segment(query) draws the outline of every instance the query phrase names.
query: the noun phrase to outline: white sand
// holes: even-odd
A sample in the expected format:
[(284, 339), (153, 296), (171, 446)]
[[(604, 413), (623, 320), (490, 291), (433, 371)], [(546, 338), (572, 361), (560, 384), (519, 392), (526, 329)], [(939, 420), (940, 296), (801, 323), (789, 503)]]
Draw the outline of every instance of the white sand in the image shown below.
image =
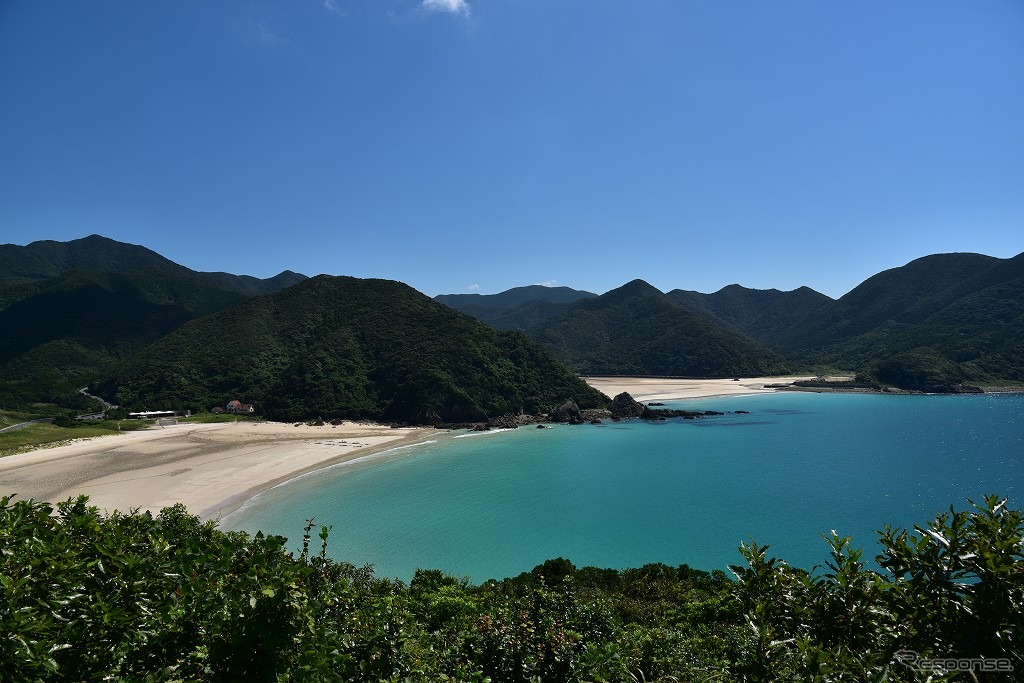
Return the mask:
[(744, 395), (770, 393), (775, 390), (764, 386), (771, 384), (786, 384), (798, 380), (814, 379), (811, 375), (810, 376), (740, 378), (738, 382), (731, 379), (680, 379), (629, 377), (587, 377), (583, 378), (589, 385), (611, 397), (627, 391), (635, 400), (644, 402), (719, 396)]
[[(242, 421), (211, 424), (185, 424), (78, 441), (68, 445), (0, 458), (0, 496), (15, 493), (20, 497), (59, 502), (85, 493), (92, 503), (105, 511), (154, 510), (180, 502), (205, 519), (220, 519), (257, 493), (303, 473), (379, 451), (424, 440), (436, 433), (433, 429), (392, 429), (385, 426), (346, 422), (338, 426), (313, 427), (276, 423)], [(625, 391), (641, 402), (773, 392), (764, 386), (810, 378), (792, 376), (711, 380), (611, 377), (588, 377), (586, 382), (611, 397)]]
[(210, 519), (219, 519), (262, 490), (309, 471), (378, 451), (423, 440), (435, 433), (433, 429), (392, 429), (386, 426), (355, 423), (318, 427), (240, 421), (214, 424), (183, 424), (78, 441), (64, 446), (0, 458), (0, 496), (15, 493), (20, 497), (57, 502), (82, 494), (90, 495), (90, 503), (106, 511), (139, 509), (155, 511), (175, 503), (184, 503), (191, 513)]

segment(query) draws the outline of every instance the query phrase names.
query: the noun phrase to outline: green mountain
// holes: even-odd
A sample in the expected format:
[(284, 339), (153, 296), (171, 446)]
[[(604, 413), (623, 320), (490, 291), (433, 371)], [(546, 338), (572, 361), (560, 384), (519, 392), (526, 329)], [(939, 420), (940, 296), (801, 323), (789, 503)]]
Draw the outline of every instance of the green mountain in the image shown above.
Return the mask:
[(770, 346), (777, 336), (816, 312), (833, 300), (829, 297), (808, 287), (803, 287), (790, 291), (782, 291), (775, 289), (759, 290), (731, 284), (712, 294), (678, 289), (668, 292), (667, 296), (689, 310), (707, 315), (755, 340)]
[(306, 276), (286, 270), (272, 278), (265, 279), (219, 272), (197, 272), (175, 263), (144, 247), (118, 242), (96, 234), (67, 242), (39, 241), (24, 246), (10, 244), (0, 245), (0, 286), (35, 282), (57, 277), (73, 270), (81, 270), (112, 273), (130, 273), (143, 271), (152, 274), (163, 274), (197, 279), (217, 288), (250, 296), (278, 291), (306, 279)]
[(437, 302), (399, 282), (320, 275), (278, 293), (256, 297), (224, 311), (188, 322), (132, 359), (98, 391), (116, 395), (120, 404), (206, 409), (234, 398), (256, 403), (261, 413), (277, 419), (348, 417), (421, 423), (470, 421), (509, 413), (545, 411), (570, 398), (582, 407), (605, 405), (606, 398), (586, 385), (539, 346), (519, 332), (501, 332)]
[(559, 314), (565, 310), (569, 304), (582, 299), (597, 296), (593, 293), (566, 287), (550, 287), (539, 285), (533, 285), (510, 289), (494, 295), (466, 294), (452, 294), (435, 296), (435, 300), (482, 321), (500, 330), (524, 330)]
[(189, 320), (235, 304), (245, 299), (243, 294), (221, 290), (196, 279), (144, 272), (124, 274), (72, 271), (50, 279), (0, 289), (0, 328), (5, 332), (0, 338), (0, 394), (10, 404), (23, 404), (37, 401), (55, 402), (111, 368), (116, 362), (127, 358)]
[(581, 300), (571, 304), (565, 312), (529, 330), (529, 334), (577, 372), (587, 375), (653, 375), (707, 377), (752, 376), (783, 373), (789, 369), (781, 358), (755, 341), (725, 326), (711, 317), (685, 308), (666, 295), (642, 280), (636, 280), (600, 296)]
[(995, 383), (1008, 380), (1024, 381), (1024, 253), (1008, 260), (976, 254), (942, 254), (925, 257), (873, 276), (840, 299), (825, 306), (778, 337), (774, 348), (794, 359), (860, 369), (882, 381), (906, 388), (942, 390), (961, 382)]
[[(639, 280), (601, 296), (565, 287), (521, 287), (494, 295), (444, 295), (408, 320), (369, 312), (376, 306), (420, 311), (423, 297), (407, 288), (392, 293), (395, 283), (357, 286), (348, 278), (345, 292), (328, 293), (323, 283), (298, 289), (295, 296), (319, 296), (331, 302), (329, 315), (307, 300), (296, 301), (302, 322), (277, 308), (286, 290), (309, 280), (288, 270), (271, 279), (191, 271), (145, 248), (94, 236), (68, 242), (39, 241), (26, 246), (0, 245), (0, 400), (6, 405), (65, 401), (82, 385), (99, 377), (123, 379), (117, 386), (129, 402), (167, 401), (207, 408), (237, 393), (282, 416), (326, 414), (424, 420), (527, 410), (533, 413), (570, 394), (585, 405), (593, 400), (563, 376), (552, 384), (549, 378), (562, 371), (521, 336), (490, 336), (460, 321), (451, 332), (443, 328), (455, 307), (499, 330), (523, 330), (575, 370), (588, 374), (639, 374), (714, 377), (747, 376), (825, 365), (858, 371), (866, 377), (906, 388), (944, 390), (960, 383), (1024, 382), (1024, 254), (1006, 260), (978, 254), (938, 254), (877, 274), (837, 301), (805, 287), (789, 292), (729, 286), (711, 295), (676, 289), (666, 295)], [(121, 371), (125, 361), (170, 333), (168, 358), (181, 358), (182, 375), (148, 350)], [(516, 353), (543, 367), (546, 380), (505, 369), (503, 357)], [(253, 296), (254, 321), (220, 316), (209, 323), (188, 322), (237, 306)], [(310, 325), (324, 335), (316, 345), (304, 334)], [(206, 329), (204, 337), (182, 342), (193, 329)], [(387, 338), (409, 340), (389, 352)], [(291, 337), (301, 340), (299, 356), (291, 350)], [(427, 318), (440, 327), (430, 332), (421, 323)], [(414, 335), (430, 339), (420, 350)], [(419, 302), (414, 306), (405, 300), (411, 291)], [(403, 391), (403, 371), (413, 379)], [(365, 303), (338, 298), (366, 297)], [(254, 355), (248, 340), (259, 340)], [(237, 320), (234, 333), (225, 321)], [(151, 373), (163, 367), (162, 379)]]
[(905, 265), (876, 274), (839, 299), (778, 336), (775, 342), (776, 347), (788, 351), (823, 348), (843, 343), (882, 328), (895, 328), (921, 322), (953, 299), (944, 293), (956, 289), (959, 284), (991, 266), (1000, 259), (978, 254), (941, 254), (920, 258)]
[(266, 280), (223, 273), (199, 273), (174, 263), (145, 248), (94, 235), (69, 242), (39, 241), (26, 246), (0, 245), (0, 383), (0, 399), (6, 405), (24, 405), (36, 402), (73, 404), (80, 386), (112, 371), (112, 367), (193, 318), (221, 310), (259, 293), (277, 291), (307, 278), (288, 271)]

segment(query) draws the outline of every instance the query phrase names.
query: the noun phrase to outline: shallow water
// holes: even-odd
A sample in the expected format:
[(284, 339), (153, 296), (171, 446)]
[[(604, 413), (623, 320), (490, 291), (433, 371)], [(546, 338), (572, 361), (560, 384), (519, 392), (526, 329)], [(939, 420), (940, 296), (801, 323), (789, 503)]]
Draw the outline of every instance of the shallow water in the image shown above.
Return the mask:
[(356, 564), (373, 563), (379, 575), (409, 579), (416, 567), (435, 568), (477, 581), (517, 574), (549, 558), (565, 556), (577, 564), (623, 568), (655, 561), (715, 570), (740, 562), (737, 544), (752, 537), (792, 564), (809, 568), (827, 559), (827, 546), (819, 535), (835, 529), (874, 556), (876, 528), (923, 524), (940, 511), (991, 492), (1009, 497), (1011, 506), (1021, 506), (1024, 495), (1024, 396), (897, 396), (783, 393), (768, 395), (679, 401), (666, 406), (731, 411), (726, 416), (650, 423), (636, 421), (448, 436), (427, 444), (323, 470), (271, 489), (224, 520), (222, 527), (282, 534), (299, 541), (307, 518), (333, 526), (328, 554)]

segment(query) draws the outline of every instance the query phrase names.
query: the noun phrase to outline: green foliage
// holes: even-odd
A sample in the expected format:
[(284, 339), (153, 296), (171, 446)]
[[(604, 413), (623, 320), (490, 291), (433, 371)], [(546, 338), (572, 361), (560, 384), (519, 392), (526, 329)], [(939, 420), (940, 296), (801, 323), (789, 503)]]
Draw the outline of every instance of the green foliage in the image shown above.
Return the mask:
[(235, 398), (255, 403), (259, 411), (271, 419), (298, 420), (323, 416), (429, 423), (439, 420), (459, 422), (518, 412), (534, 405), (543, 411), (571, 398), (583, 407), (603, 406), (605, 399), (520, 333), (501, 333), (432, 300), (399, 282), (320, 276), (276, 294), (255, 298), (231, 309), (190, 322), (130, 361), (107, 390), (116, 390), (121, 404), (207, 409)]
[(438, 295), (435, 300), (473, 317), (499, 330), (525, 330), (561, 313), (574, 301), (596, 296), (592, 293), (565, 287), (549, 287), (538, 285), (513, 288), (494, 295), (466, 294)]
[(1024, 519), (1019, 511), (1007, 510), (1004, 500), (988, 495), (982, 505), (941, 514), (926, 527), (910, 530), (887, 528), (879, 534), (883, 550), (877, 561), (883, 571), (868, 570), (862, 562), (862, 551), (850, 547), (850, 539), (833, 534), (827, 539), (833, 552), (825, 574), (809, 574), (768, 556), (766, 547), (753, 543), (740, 548), (748, 566), (735, 569), (738, 579), (735, 594), (745, 610), (754, 638), (739, 670), (749, 680), (861, 681), (868, 680), (924, 680), (935, 671), (912, 667), (908, 653), (921, 659), (987, 660), (993, 667), (998, 659), (1019, 671), (1024, 663)]
[[(196, 280), (222, 291), (251, 296), (278, 291), (303, 280), (305, 276), (286, 270), (276, 276), (265, 280), (220, 272), (197, 272), (175, 263), (144, 247), (119, 242), (97, 235), (91, 235), (84, 238), (63, 242), (44, 240), (21, 246), (10, 244), (0, 245), (0, 285), (29, 284), (56, 278), (72, 271), (88, 271), (111, 274), (146, 274)], [(0, 293), (0, 310), (4, 307), (5, 297)]]
[(937, 352), (926, 348), (921, 348), (896, 354), (878, 363), (874, 375), (882, 382), (907, 389), (926, 391), (944, 391), (964, 381), (964, 373), (958, 364), (949, 360)]
[[(96, 235), (69, 242), (38, 241), (27, 246), (0, 245), (0, 330), (0, 401), (20, 405), (70, 396), (88, 382), (111, 371), (113, 366), (191, 319), (226, 308), (252, 296), (279, 290), (306, 278), (288, 271), (268, 280), (218, 273), (198, 273), (172, 262), (143, 247), (119, 243)], [(73, 406), (65, 397), (62, 404)]]
[(569, 366), (584, 375), (646, 375), (708, 377), (727, 377), (781, 374), (789, 370), (783, 360), (760, 344), (706, 315), (689, 310), (645, 282), (637, 280), (601, 296), (578, 301), (570, 305), (565, 312), (530, 329), (528, 333)]
[(1024, 253), (1008, 260), (974, 254), (944, 254), (925, 257), (871, 277), (842, 298), (827, 305), (767, 340), (771, 347), (799, 365), (825, 364), (858, 369), (862, 374), (905, 389), (942, 390), (959, 383), (990, 384), (1024, 381)]
[(831, 534), (832, 559), (821, 574), (791, 568), (754, 543), (740, 548), (747, 563), (732, 582), (722, 573), (656, 564), (625, 570), (579, 568), (559, 557), (521, 575), (477, 586), (434, 570), (418, 570), (409, 585), (375, 578), (371, 570), (327, 559), (329, 528), (307, 523), (299, 556), (288, 554), (284, 537), (221, 531), (177, 505), (160, 512), (102, 515), (83, 497), (57, 505), (1, 498), (0, 508), (0, 681), (509, 681), (884, 681), (953, 680), (908, 666), (905, 656), (1007, 660), (1018, 669), (1024, 662), (1024, 583), (1021, 515), (992, 496), (974, 509), (945, 513), (923, 529), (882, 531), (881, 571), (869, 570), (847, 539)]
[(791, 291), (750, 289), (733, 283), (712, 294), (676, 289), (666, 295), (689, 310), (709, 316), (724, 324), (761, 343), (768, 344), (778, 335), (792, 326), (812, 316), (833, 301), (829, 297), (807, 287), (801, 287)]
[(0, 429), (44, 417), (44, 413), (36, 412), (0, 410)]

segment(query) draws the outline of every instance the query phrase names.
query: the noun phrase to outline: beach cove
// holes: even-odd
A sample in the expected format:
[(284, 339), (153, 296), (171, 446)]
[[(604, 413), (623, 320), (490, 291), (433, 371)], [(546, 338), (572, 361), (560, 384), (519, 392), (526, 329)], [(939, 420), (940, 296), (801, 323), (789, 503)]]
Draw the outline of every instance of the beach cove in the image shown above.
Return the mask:
[(908, 528), (928, 521), (951, 505), (960, 508), (990, 492), (1007, 497), (1012, 508), (1024, 493), (1024, 396), (900, 396), (782, 392), (750, 393), (664, 403), (669, 407), (723, 411), (725, 415), (692, 420), (606, 422), (602, 424), (461, 434), (407, 449), (400, 454), (325, 469), (266, 491), (223, 520), (225, 528), (276, 533), (298, 539), (307, 518), (333, 527), (329, 554), (337, 559), (375, 566), (379, 575), (410, 579), (416, 568), (435, 568), (477, 581), (517, 574), (553, 557), (565, 557), (577, 564), (619, 568), (655, 562), (712, 570), (741, 562), (736, 546), (753, 538), (793, 565), (811, 568), (830, 559), (822, 534), (851, 535), (870, 563), (876, 552), (875, 532), (888, 524)]
[[(106, 511), (139, 509), (154, 511), (183, 502), (191, 512), (207, 519), (220, 519), (256, 494), (288, 480), (331, 465), (435, 438), (442, 433), (432, 429), (393, 429), (388, 426), (354, 422), (320, 426), (244, 421), (212, 424), (182, 424), (77, 441), (68, 444), (0, 458), (0, 496), (15, 493), (22, 499), (32, 498), (54, 502), (89, 494), (91, 503)], [(666, 396), (677, 398), (727, 393), (789, 379), (768, 377), (743, 382), (744, 387), (727, 380), (668, 380), (620, 378), (590, 378), (591, 385), (611, 396), (622, 391), (634, 390), (643, 401)]]
[(307, 518), (332, 526), (331, 554), (338, 559), (375, 565), (381, 575), (409, 579), (416, 567), (432, 567), (482, 580), (524, 571), (551, 557), (566, 556), (578, 564), (621, 567), (656, 561), (716, 570), (740, 560), (735, 546), (754, 537), (794, 564), (811, 566), (826, 560), (820, 534), (836, 529), (867, 548), (882, 524), (920, 525), (951, 504), (960, 507), (988, 492), (1010, 497), (1011, 507), (1024, 492), (1024, 396), (896, 396), (787, 393), (764, 387), (796, 378), (721, 380), (656, 380), (649, 378), (589, 378), (592, 385), (610, 395), (627, 390), (636, 398), (678, 408), (723, 411), (726, 415), (698, 420), (640, 421), (466, 433), (343, 422), (336, 427), (247, 422), (172, 426), (90, 440), (0, 459), (0, 491), (55, 502), (85, 493), (103, 511), (156, 510), (180, 502), (205, 519), (220, 520), (224, 528), (275, 533), (298, 539)]

